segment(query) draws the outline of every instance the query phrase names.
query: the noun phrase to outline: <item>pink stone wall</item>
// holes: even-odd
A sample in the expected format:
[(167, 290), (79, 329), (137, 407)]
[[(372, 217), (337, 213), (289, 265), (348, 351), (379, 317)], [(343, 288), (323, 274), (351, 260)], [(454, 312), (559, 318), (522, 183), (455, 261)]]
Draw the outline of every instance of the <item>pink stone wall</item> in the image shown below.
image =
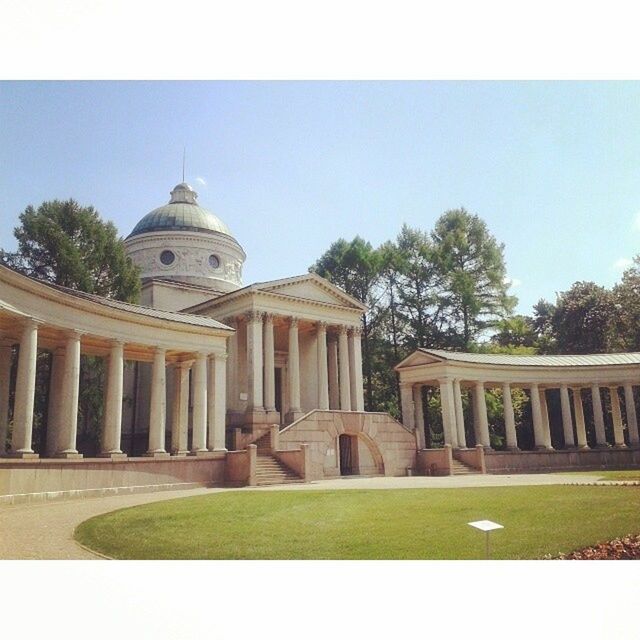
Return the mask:
[(98, 459), (66, 460), (18, 460), (0, 459), (0, 502), (9, 502), (36, 499), (64, 498), (85, 495), (99, 495), (109, 493), (177, 488), (187, 488), (191, 486), (203, 486), (224, 485), (225, 453), (218, 456), (198, 459), (189, 457), (158, 460), (151, 458), (129, 458), (125, 460)]
[(413, 469), (416, 462), (416, 445), (414, 433), (387, 414), (379, 413), (314, 410), (282, 431), (279, 436), (279, 449), (298, 449), (303, 442), (309, 444), (309, 477), (314, 480), (340, 476), (338, 441), (339, 435), (344, 433), (358, 436), (358, 448), (365, 446), (367, 450), (366, 465), (367, 473), (371, 470), (389, 476), (407, 476), (407, 468)]
[(450, 445), (446, 445), (442, 448), (436, 449), (424, 449), (417, 452), (417, 458), (416, 471), (418, 475), (435, 476), (442, 476), (451, 475), (452, 471), (452, 450)]

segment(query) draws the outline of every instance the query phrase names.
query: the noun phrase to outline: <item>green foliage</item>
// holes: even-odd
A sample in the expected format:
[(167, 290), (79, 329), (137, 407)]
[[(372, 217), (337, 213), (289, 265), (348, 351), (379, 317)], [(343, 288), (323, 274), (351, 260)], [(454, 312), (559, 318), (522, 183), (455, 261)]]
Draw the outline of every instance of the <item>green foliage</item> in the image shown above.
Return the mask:
[(20, 226), (13, 231), (18, 243), (18, 251), (13, 254), (2, 252), (1, 258), (4, 264), (32, 277), (81, 291), (135, 303), (140, 295), (140, 282), (138, 270), (126, 256), (122, 242), (113, 223), (104, 221), (93, 207), (82, 207), (73, 200), (61, 201), (55, 200), (42, 203), (37, 209), (29, 205), (20, 216)]
[(509, 295), (504, 258), (504, 245), (498, 243), (489, 232), (485, 222), (463, 209), (446, 211), (438, 220), (431, 235), (433, 246), (433, 258), (441, 279), (441, 295), (442, 313), (454, 334), (460, 337), (460, 347), (465, 349), (487, 329), (495, 326), (496, 321), (512, 311), (517, 301), (515, 297)]
[(612, 350), (615, 341), (614, 337), (616, 313), (615, 300), (612, 292), (592, 282), (575, 282), (569, 290), (558, 295), (552, 319), (553, 333), (557, 353), (574, 354), (604, 353)]

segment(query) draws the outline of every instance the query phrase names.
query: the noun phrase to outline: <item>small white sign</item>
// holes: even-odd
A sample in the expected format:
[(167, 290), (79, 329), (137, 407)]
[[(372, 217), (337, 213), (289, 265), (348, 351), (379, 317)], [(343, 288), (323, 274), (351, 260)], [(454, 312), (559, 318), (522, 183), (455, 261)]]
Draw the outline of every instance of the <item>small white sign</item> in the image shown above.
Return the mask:
[(467, 524), (473, 527), (482, 531), (490, 531), (504, 528), (503, 525), (487, 520), (478, 521), (470, 522)]

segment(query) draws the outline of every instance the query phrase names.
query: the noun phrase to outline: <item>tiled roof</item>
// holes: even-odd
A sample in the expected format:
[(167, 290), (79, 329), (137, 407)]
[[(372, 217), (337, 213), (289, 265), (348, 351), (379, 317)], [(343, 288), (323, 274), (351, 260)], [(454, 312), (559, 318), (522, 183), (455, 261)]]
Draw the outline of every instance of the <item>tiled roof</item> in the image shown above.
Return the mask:
[(573, 367), (580, 366), (596, 366), (640, 364), (640, 353), (623, 353), (579, 355), (521, 355), (456, 352), (444, 350), (420, 348), (419, 351), (445, 360), (492, 365), (527, 366), (569, 366)]

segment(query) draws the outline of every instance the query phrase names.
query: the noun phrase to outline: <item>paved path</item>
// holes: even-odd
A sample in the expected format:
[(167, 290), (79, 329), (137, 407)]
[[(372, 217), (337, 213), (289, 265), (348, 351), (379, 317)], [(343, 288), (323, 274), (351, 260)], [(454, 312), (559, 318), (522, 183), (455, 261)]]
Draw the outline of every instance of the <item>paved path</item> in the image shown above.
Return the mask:
[[(133, 495), (89, 498), (0, 507), (0, 559), (99, 559), (99, 557), (84, 549), (73, 540), (73, 533), (77, 525), (87, 519), (116, 509), (183, 497), (227, 491), (257, 490), (249, 487), (240, 489), (204, 488)], [(481, 475), (438, 477), (358, 478), (344, 478), (312, 483), (257, 488), (258, 491), (293, 490), (450, 488), (512, 486), (593, 483), (597, 475), (524, 474), (520, 475)]]

